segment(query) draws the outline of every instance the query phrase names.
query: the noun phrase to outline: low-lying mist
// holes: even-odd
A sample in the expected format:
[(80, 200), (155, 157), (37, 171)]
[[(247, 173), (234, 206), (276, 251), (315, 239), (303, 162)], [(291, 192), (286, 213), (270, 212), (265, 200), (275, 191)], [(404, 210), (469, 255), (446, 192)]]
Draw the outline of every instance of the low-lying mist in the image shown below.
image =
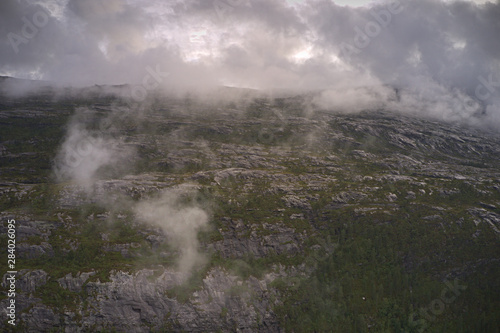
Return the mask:
[(86, 115), (92, 115), (93, 111), (83, 108), (77, 109), (67, 125), (66, 135), (62, 144), (55, 158), (53, 171), (55, 176), (58, 181), (70, 181), (75, 183), (88, 189), (92, 188), (93, 183), (98, 179), (105, 168), (109, 168), (113, 170), (125, 169), (134, 154), (134, 149), (126, 145), (122, 137), (114, 136), (109, 127), (105, 131), (103, 126), (109, 122), (108, 117), (100, 121), (97, 129), (92, 129), (87, 121)]
[(208, 225), (209, 217), (208, 213), (201, 208), (189, 203), (184, 202), (190, 191), (182, 188), (175, 188), (166, 190), (158, 196), (143, 200), (136, 204), (133, 209), (139, 220), (150, 225), (158, 227), (163, 231), (171, 245), (180, 252), (177, 265), (178, 270), (183, 273), (189, 273), (194, 269), (202, 267), (206, 262), (206, 256), (199, 251), (199, 242), (197, 236), (198, 232), (204, 230)]
[(54, 160), (53, 170), (56, 181), (69, 185), (77, 185), (74, 191), (108, 210), (117, 212), (125, 210), (131, 212), (139, 222), (162, 229), (168, 244), (180, 254), (175, 266), (182, 273), (189, 274), (194, 269), (202, 267), (206, 261), (206, 256), (199, 251), (198, 233), (208, 226), (209, 212), (190, 199), (197, 191), (189, 186), (168, 187), (155, 195), (145, 194), (137, 199), (123, 193), (115, 194), (113, 189), (104, 189), (105, 193), (102, 193), (102, 179), (119, 179), (134, 172), (134, 166), (138, 154), (136, 149), (128, 140), (125, 133), (128, 126), (140, 126), (143, 114), (123, 105), (125, 101), (120, 99), (109, 105), (105, 112), (98, 112), (92, 108), (80, 107), (75, 110), (66, 127), (66, 134)]

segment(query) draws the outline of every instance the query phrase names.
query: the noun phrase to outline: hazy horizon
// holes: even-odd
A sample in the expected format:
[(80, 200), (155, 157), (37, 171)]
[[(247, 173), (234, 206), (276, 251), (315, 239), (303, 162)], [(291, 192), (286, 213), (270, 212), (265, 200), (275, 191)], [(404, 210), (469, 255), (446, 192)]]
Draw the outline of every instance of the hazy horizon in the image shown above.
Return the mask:
[[(226, 86), (263, 90), (286, 90), (295, 92), (324, 91), (317, 102), (325, 107), (357, 110), (375, 106), (498, 129), (500, 125), (500, 34), (500, 1), (447, 1), (443, 0), (397, 1), (262, 0), (166, 1), (122, 0), (98, 1), (55, 0), (49, 1), (20, 0), (1, 2), (0, 7), (0, 27), (3, 37), (0, 52), (0, 75), (45, 80), (76, 86), (138, 84), (148, 88), (183, 91), (209, 91), (215, 87)], [(401, 90), (396, 97), (393, 88)]]

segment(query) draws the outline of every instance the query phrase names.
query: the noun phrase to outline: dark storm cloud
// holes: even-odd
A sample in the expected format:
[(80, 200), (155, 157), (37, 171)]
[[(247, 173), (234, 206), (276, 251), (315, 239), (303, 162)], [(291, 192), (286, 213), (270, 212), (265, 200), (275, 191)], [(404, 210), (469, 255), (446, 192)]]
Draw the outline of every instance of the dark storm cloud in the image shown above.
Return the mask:
[[(0, 52), (0, 71), (15, 76), (40, 78), (67, 83), (82, 84), (105, 83), (138, 83), (146, 73), (145, 67), (162, 64), (178, 67), (183, 65), (175, 46), (152, 47), (147, 41), (145, 36), (154, 22), (142, 9), (121, 0), (100, 1), (102, 0), (76, 1), (71, 0), (58, 7), (56, 1), (52, 2), (53, 7), (61, 9), (59, 14), (55, 11), (51, 11), (32, 1), (2, 1), (0, 31), (6, 38), (1, 40), (2, 44)], [(38, 25), (35, 16), (47, 17), (47, 23)]]
[[(473, 119), (477, 122), (500, 123), (500, 2), (480, 4), (471, 1), (407, 0), (378, 2), (368, 7), (340, 6), (329, 0), (294, 1), (276, 0), (217, 0), (159, 1), (129, 0), (45, 1), (9, 0), (0, 2), (0, 32), (2, 36), (0, 52), (0, 73), (26, 77), (34, 77), (80, 84), (141, 82), (148, 66), (171, 74), (167, 86), (209, 86), (223, 84), (260, 88), (285, 88), (301, 90), (325, 89), (317, 102), (324, 107), (359, 109), (345, 96), (358, 96), (362, 106), (377, 105), (418, 112), (453, 120)], [(33, 16), (38, 14), (38, 22), (33, 22)], [(396, 96), (391, 86), (400, 90)]]
[(183, 2), (174, 6), (175, 13), (179, 15), (190, 15), (203, 17), (211, 20), (214, 24), (224, 26), (229, 29), (234, 24), (249, 22), (255, 22), (264, 25), (269, 29), (276, 31), (282, 31), (290, 29), (306, 31), (306, 27), (299, 21), (296, 11), (288, 5), (286, 1), (276, 0), (216, 0), (212, 1), (198, 0), (192, 0)]
[(22, 72), (25, 71), (31, 72), (36, 70), (40, 65), (49, 60), (44, 55), (53, 53), (58, 47), (57, 41), (64, 39), (61, 35), (62, 31), (58, 27), (51, 14), (46, 7), (29, 2), (9, 0), (0, 2), (0, 38), (0, 69), (4, 71)]

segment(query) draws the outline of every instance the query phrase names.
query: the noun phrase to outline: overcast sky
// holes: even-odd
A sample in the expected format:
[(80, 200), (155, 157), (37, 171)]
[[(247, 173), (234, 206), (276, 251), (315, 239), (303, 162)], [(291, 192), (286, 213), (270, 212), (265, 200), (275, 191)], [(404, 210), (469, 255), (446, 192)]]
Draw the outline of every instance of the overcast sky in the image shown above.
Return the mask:
[[(61, 81), (79, 85), (111, 83), (140, 83), (151, 68), (170, 75), (164, 80), (179, 86), (228, 85), (263, 89), (282, 88), (303, 90), (320, 89), (338, 90), (347, 87), (369, 86), (374, 87), (395, 86), (418, 92), (415, 98), (469, 97), (473, 99), (462, 112), (473, 113), (476, 101), (490, 108), (490, 113), (500, 119), (499, 102), (500, 82), (500, 1), (401, 0), (397, 1), (259, 0), (2, 0), (0, 8), (0, 75)], [(373, 93), (383, 95), (387, 93), (381, 88)]]

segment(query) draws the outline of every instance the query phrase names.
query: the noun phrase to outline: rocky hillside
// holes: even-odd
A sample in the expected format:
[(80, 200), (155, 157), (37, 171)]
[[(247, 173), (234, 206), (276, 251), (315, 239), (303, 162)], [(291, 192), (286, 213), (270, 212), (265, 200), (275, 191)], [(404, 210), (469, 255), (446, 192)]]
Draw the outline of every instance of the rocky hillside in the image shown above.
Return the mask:
[(8, 306), (7, 220), (16, 219), (16, 326), (9, 324), (6, 310), (2, 310), (1, 330), (22, 332), (385, 332), (497, 332), (500, 325), (500, 139), (496, 134), (379, 110), (345, 114), (311, 108), (308, 96), (273, 98), (248, 94), (244, 102), (202, 102), (192, 97), (172, 98), (158, 97), (138, 108), (113, 95), (99, 94), (99, 87), (75, 94), (73, 90), (61, 95), (46, 90), (23, 97), (3, 97), (0, 102), (1, 271), (4, 275), (0, 297), (1, 309)]

